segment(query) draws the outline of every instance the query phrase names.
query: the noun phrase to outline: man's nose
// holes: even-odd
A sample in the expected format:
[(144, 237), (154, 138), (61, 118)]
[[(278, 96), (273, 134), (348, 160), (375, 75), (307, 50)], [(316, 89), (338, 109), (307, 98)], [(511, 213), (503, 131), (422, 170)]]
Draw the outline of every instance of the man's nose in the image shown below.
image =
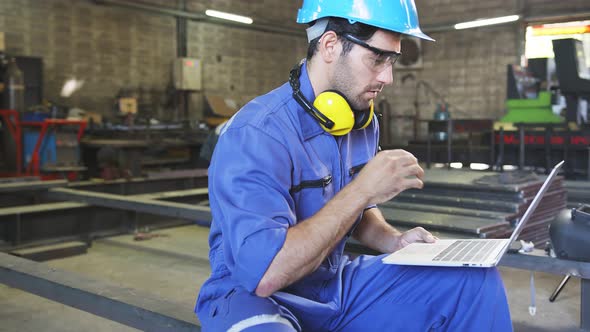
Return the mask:
[(393, 65), (389, 66), (388, 66), (383, 70), (381, 71), (377, 77), (377, 80), (381, 83), (385, 85), (389, 85), (393, 83)]

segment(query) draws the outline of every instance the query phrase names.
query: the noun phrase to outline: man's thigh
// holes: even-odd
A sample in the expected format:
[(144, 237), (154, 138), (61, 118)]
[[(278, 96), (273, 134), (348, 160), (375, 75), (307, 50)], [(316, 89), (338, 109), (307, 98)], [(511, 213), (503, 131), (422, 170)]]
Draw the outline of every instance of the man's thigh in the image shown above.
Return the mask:
[(497, 322), (485, 316), (495, 312), (502, 317), (509, 317), (504, 289), (496, 269), (474, 268), (415, 267), (383, 264), (380, 257), (362, 256), (346, 266), (343, 273), (341, 306), (343, 314), (332, 322), (332, 331), (356, 331), (360, 329), (371, 328), (375, 330), (424, 331), (440, 328), (445, 331), (451, 328), (462, 331), (470, 322), (465, 320), (478, 320), (484, 326), (494, 326)]
[(236, 288), (224, 296), (219, 298), (212, 302), (210, 311), (206, 317), (199, 317), (203, 327), (203, 331), (229, 331), (234, 332), (243, 331), (247, 332), (254, 331), (271, 331), (290, 332), (301, 331), (297, 319), (293, 316), (289, 310), (278, 304), (270, 298), (262, 298), (248, 292), (240, 288)]

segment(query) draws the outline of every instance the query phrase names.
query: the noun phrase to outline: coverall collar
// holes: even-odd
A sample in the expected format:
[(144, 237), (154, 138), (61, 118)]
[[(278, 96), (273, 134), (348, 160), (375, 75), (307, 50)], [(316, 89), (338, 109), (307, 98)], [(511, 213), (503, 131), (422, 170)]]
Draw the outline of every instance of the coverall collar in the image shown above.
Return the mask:
[[(318, 122), (306, 111), (298, 104), (297, 105), (300, 110), (301, 111), (297, 112), (301, 126), (301, 131), (303, 139), (306, 140), (310, 139), (325, 132)], [(315, 96), (308, 74), (307, 67), (306, 69), (307, 59), (302, 65), (300, 79), (300, 90), (307, 100), (311, 103), (315, 100)]]

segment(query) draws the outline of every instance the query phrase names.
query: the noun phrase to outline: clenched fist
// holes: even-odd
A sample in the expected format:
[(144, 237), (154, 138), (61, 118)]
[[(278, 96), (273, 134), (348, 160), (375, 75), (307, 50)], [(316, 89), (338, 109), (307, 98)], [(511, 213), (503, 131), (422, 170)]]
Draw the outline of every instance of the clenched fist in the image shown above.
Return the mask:
[(398, 149), (396, 150), (385, 150), (378, 153), (362, 170), (352, 184), (356, 187), (355, 190), (372, 204), (377, 204), (385, 202), (391, 199), (406, 189), (423, 187), (423, 182), (424, 170), (420, 167), (416, 158), (410, 153), (404, 150)]

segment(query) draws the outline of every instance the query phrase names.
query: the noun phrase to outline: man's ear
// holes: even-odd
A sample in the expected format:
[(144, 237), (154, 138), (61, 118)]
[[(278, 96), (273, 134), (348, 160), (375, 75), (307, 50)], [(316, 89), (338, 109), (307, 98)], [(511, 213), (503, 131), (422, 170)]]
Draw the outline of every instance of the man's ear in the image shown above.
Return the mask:
[(329, 31), (324, 33), (320, 39), (318, 44), (320, 54), (325, 62), (330, 63), (336, 60), (340, 56), (342, 44), (339, 41), (338, 35), (333, 31)]

